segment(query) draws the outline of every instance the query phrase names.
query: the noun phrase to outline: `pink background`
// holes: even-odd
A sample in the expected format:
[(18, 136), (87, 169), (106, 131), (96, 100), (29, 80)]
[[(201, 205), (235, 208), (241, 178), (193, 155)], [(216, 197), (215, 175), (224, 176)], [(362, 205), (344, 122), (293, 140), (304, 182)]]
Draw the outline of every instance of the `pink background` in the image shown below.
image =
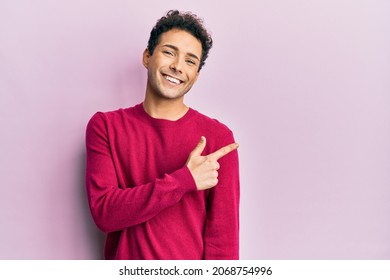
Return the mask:
[(390, 259), (390, 1), (255, 1), (245, 0), (228, 2), (201, 0), (189, 2), (173, 0), (167, 6), (164, 1), (56, 1), (0, 0), (0, 7), (0, 232), (0, 259), (98, 259), (102, 257), (102, 237), (91, 220), (84, 190), (84, 136), (86, 123), (94, 112), (112, 110), (133, 105), (143, 100), (146, 73), (140, 61), (151, 29), (157, 19), (170, 9), (190, 10), (204, 17), (206, 25), (213, 33), (215, 45), (197, 83), (186, 99), (190, 106), (229, 125), (239, 141), (242, 190), (241, 209), (241, 258), (246, 259)]

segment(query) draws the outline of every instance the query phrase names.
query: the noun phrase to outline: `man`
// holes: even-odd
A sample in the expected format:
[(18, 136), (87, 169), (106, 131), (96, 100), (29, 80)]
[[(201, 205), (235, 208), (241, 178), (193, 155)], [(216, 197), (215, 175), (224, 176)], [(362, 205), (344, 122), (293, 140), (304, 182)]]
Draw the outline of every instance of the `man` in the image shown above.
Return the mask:
[(107, 233), (104, 255), (106, 259), (238, 259), (239, 205), (239, 182), (237, 145), (230, 130), (224, 125), (203, 115), (184, 104), (184, 96), (196, 81), (212, 44), (212, 39), (204, 28), (200, 19), (193, 14), (170, 11), (158, 21), (151, 33), (147, 48), (143, 54), (143, 62), (148, 75), (144, 102), (133, 107), (105, 113), (96, 113), (88, 123), (86, 134), (87, 157), (86, 184), (89, 205), (94, 221), (101, 230)]

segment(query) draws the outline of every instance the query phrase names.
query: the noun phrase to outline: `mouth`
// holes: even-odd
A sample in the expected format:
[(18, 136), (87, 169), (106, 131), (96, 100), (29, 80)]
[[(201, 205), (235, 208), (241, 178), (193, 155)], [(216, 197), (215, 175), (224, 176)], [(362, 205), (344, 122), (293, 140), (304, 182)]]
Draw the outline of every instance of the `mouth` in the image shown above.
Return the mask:
[(174, 85), (179, 85), (184, 82), (179, 79), (165, 74), (163, 74), (163, 77), (168, 81), (171, 83), (176, 84)]

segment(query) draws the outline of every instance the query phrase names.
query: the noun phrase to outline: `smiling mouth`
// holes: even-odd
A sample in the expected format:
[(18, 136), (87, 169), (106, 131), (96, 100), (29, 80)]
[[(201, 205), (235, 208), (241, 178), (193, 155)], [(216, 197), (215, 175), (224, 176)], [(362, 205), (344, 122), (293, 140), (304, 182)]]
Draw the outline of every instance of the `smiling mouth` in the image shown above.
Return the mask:
[(164, 74), (163, 73), (163, 77), (170, 82), (175, 84), (178, 85), (182, 83), (183, 81), (180, 80), (171, 76)]

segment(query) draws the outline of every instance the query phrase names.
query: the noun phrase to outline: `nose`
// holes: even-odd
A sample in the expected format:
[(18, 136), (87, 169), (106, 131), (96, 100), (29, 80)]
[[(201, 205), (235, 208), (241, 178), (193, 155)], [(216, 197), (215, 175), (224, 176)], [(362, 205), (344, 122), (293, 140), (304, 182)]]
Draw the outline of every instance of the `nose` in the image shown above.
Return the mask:
[(181, 59), (180, 57), (176, 57), (172, 62), (170, 66), (170, 69), (176, 72), (180, 72), (181, 74), (182, 70), (182, 64)]

